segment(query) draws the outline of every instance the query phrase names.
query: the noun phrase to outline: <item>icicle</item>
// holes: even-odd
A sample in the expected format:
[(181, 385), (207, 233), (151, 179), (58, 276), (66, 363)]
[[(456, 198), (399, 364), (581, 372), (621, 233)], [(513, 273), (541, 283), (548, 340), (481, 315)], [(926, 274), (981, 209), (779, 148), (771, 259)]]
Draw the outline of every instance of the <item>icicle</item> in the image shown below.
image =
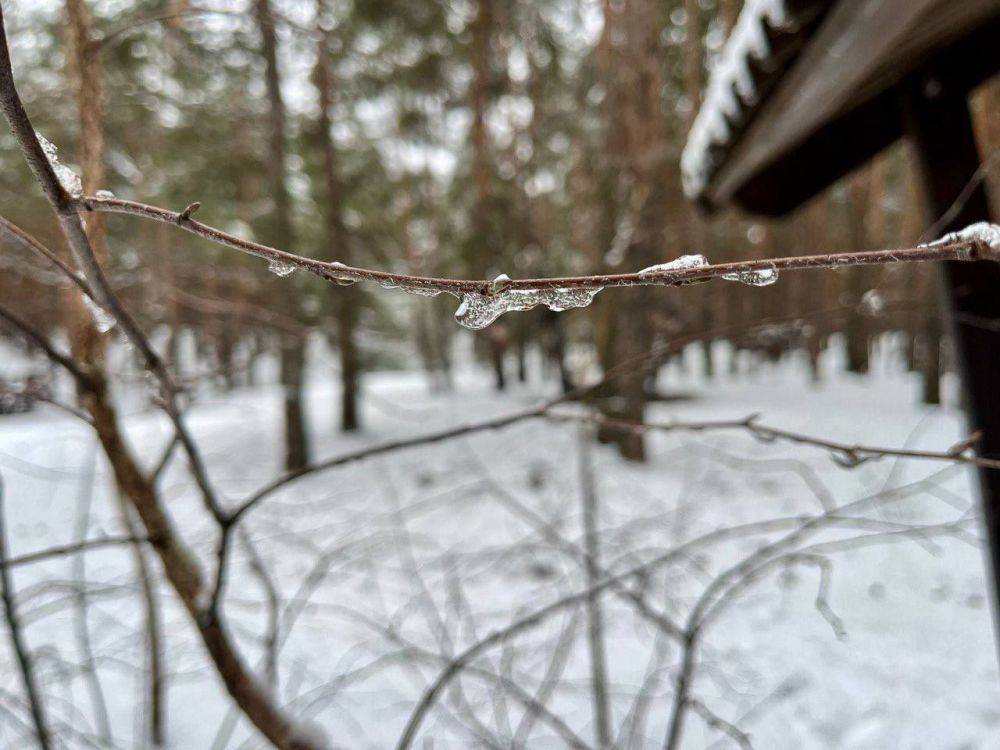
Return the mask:
[(689, 255), (683, 255), (673, 260), (666, 263), (651, 266), (638, 271), (639, 275), (643, 275), (661, 272), (684, 270), (702, 267), (709, 265), (707, 258), (701, 254), (693, 254)]
[(73, 170), (61, 163), (58, 157), (58, 148), (38, 132), (36, 131), (36, 136), (57, 178), (64, 189), (75, 199), (82, 197), (83, 193), (81, 178)]
[(98, 199), (105, 200), (111, 200), (115, 198), (114, 192), (107, 190), (103, 189), (95, 192), (94, 197)]
[(722, 278), (728, 281), (735, 281), (753, 286), (767, 286), (775, 283), (778, 278), (778, 270), (772, 265), (771, 267), (762, 269), (744, 270), (731, 273), (723, 274)]
[(554, 311), (562, 311), (574, 308), (582, 308), (589, 305), (601, 288), (557, 288), (534, 290), (505, 290), (498, 294), (486, 295), (476, 292), (469, 292), (462, 296), (460, 305), (455, 314), (457, 322), (464, 327), (474, 330), (483, 329), (506, 312), (515, 311), (525, 311), (542, 304)]
[(99, 332), (106, 333), (112, 329), (116, 324), (116, 320), (110, 313), (100, 306), (88, 295), (84, 294), (82, 298), (95, 325)]
[(268, 270), (272, 273), (280, 277), (286, 277), (293, 273), (296, 269), (295, 265), (273, 259), (269, 259), (268, 266)]

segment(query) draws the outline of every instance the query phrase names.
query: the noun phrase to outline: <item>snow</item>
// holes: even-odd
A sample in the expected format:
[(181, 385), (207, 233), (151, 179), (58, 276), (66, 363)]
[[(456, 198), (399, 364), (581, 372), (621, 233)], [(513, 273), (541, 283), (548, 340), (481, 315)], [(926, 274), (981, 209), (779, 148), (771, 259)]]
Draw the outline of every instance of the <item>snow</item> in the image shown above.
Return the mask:
[(98, 331), (104, 333), (109, 331), (115, 326), (116, 321), (113, 315), (95, 302), (89, 295), (80, 295)]
[(731, 35), (718, 59), (711, 69), (703, 103), (689, 133), (681, 160), (682, 178), (685, 194), (691, 198), (697, 197), (706, 186), (713, 168), (710, 151), (713, 146), (726, 144), (731, 136), (728, 120), (738, 117), (742, 109), (754, 105), (757, 94), (749, 66), (749, 60), (763, 61), (770, 53), (764, 23), (772, 28), (793, 29), (794, 22), (786, 7), (785, 0), (747, 0)]
[(36, 131), (36, 136), (56, 176), (65, 191), (75, 198), (81, 198), (83, 194), (81, 178), (71, 169), (60, 162), (58, 155), (58, 148), (40, 133)]
[[(422, 691), (442, 667), (435, 661), (406, 661), (375, 622), (423, 649), (452, 654), (535, 607), (582, 588), (582, 571), (502, 501), (495, 482), (570, 539), (580, 541), (577, 433), (571, 425), (538, 420), (350, 465), (294, 484), (253, 510), (245, 523), (284, 600), (280, 681), (275, 692), (298, 726), (340, 748), (391, 748)], [(759, 748), (997, 747), (1000, 740), (1000, 688), (981, 550), (957, 538), (937, 538), (832, 551), (831, 607), (847, 629), (842, 642), (813, 606), (819, 578), (813, 568), (793, 568), (749, 588), (708, 633), (693, 691), (713, 711), (743, 728)], [(815, 511), (824, 492), (841, 503), (900, 487), (898, 500), (871, 511), (867, 517), (895, 523), (931, 523), (956, 517), (972, 498), (967, 470), (913, 461), (877, 461), (844, 471), (822, 451), (780, 442), (763, 444), (740, 432), (651, 435), (647, 465), (624, 464), (607, 446), (593, 449), (605, 566), (619, 568), (717, 527)], [(850, 442), (942, 449), (965, 436), (952, 381), (943, 410), (916, 406), (919, 386), (882, 347), (870, 378), (843, 377), (835, 353), (824, 354), (825, 381), (814, 388), (798, 359), (735, 378), (702, 379), (698, 350), (666, 369), (659, 387), (692, 394), (693, 398), (657, 404), (652, 419), (735, 419), (759, 411), (762, 423)], [(14, 556), (73, 540), (76, 513), (91, 490), (88, 536), (121, 533), (111, 479), (88, 428), (44, 406), (34, 413), (0, 418), (0, 467), (6, 483), (6, 518)], [(365, 379), (364, 433), (343, 437), (333, 426), (337, 394), (319, 363), (307, 397), (319, 457), (520, 409), (552, 394), (545, 386), (524, 386), (498, 397), (487, 373), (465, 366), (452, 393), (429, 393), (419, 373), (376, 373)], [(107, 547), (85, 557), (91, 637), (118, 747), (137, 747), (143, 658), (140, 597), (128, 549)], [(85, 735), (94, 731), (88, 691), (80, 675), (71, 557), (14, 569), (21, 610), (54, 721)], [(235, 503), (279, 472), (281, 393), (276, 385), (201, 396), (188, 420), (224, 496)], [(230, 704), (182, 610), (161, 584), (169, 671), (168, 748), (211, 748)], [(615, 726), (622, 722), (650, 666), (657, 634), (627, 606), (608, 595), (605, 624)], [(652, 602), (672, 614), (691, 605), (708, 578), (757, 548), (762, 536), (704, 548), (645, 582)], [(237, 546), (224, 612), (251, 665), (262, 655), (267, 598)], [(478, 665), (536, 688), (561, 629), (572, 624), (568, 614), (487, 654)], [(171, 514), (207, 567), (213, 561), (214, 534), (180, 460), (161, 479)], [(578, 621), (577, 641), (549, 706), (586, 740), (592, 736), (586, 648)], [(477, 717), (490, 726), (518, 725), (521, 709), (481, 676), (467, 675), (461, 684)], [(130, 438), (151, 461), (170, 433), (166, 420), (131, 397), (126, 422)], [(469, 732), (438, 710), (423, 725), (435, 748), (469, 748)], [(664, 669), (639, 747), (661, 747), (670, 671)], [(0, 638), (1, 710), (26, 715), (16, 700), (12, 654)], [(728, 747), (732, 744), (693, 715), (686, 722), (683, 748)], [(0, 747), (24, 747), (23, 728), (0, 717)], [(260, 747), (241, 718), (225, 748)], [(541, 723), (526, 744), (543, 750), (564, 745)], [(817, 543), (854, 536), (864, 531), (840, 528), (814, 538)], [(92, 747), (83, 737), (62, 732), (67, 748)], [(677, 659), (671, 643), (664, 667)], [(728, 351), (715, 349), (721, 366)]]
[(1000, 251), (1000, 225), (987, 222), (978, 222), (960, 230), (949, 233), (928, 245), (934, 245), (965, 241), (974, 242), (983, 242), (994, 250)]

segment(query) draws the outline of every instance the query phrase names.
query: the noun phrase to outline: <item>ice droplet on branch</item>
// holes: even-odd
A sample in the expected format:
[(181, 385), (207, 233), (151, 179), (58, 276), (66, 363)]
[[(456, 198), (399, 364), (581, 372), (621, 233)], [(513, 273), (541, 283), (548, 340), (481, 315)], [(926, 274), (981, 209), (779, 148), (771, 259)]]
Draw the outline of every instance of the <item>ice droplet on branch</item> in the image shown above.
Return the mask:
[(476, 292), (468, 292), (462, 296), (460, 305), (455, 314), (456, 321), (465, 328), (476, 330), (484, 328), (506, 312), (517, 311), (526, 311), (543, 304), (553, 311), (562, 311), (573, 308), (587, 307), (602, 288), (556, 288), (552, 289), (505, 290), (495, 294), (487, 295)]
[(87, 309), (90, 314), (96, 328), (102, 333), (106, 333), (114, 327), (116, 322), (115, 318), (106, 310), (100, 306), (87, 294), (81, 295)]
[(292, 274), (296, 269), (295, 265), (273, 259), (269, 259), (268, 266), (268, 270), (272, 273), (280, 277), (286, 277)]
[(115, 198), (114, 192), (104, 189), (95, 192), (94, 197), (98, 199), (105, 200), (110, 200)]
[(75, 199), (82, 197), (83, 192), (81, 179), (74, 171), (60, 162), (58, 155), (58, 148), (36, 130), (35, 134), (43, 151), (63, 189)]
[(778, 279), (778, 270), (773, 266), (767, 268), (742, 270), (731, 273), (722, 274), (721, 278), (728, 281), (734, 281), (753, 286), (767, 286), (775, 283)]
[(693, 254), (689, 255), (683, 255), (669, 262), (655, 265), (645, 268), (639, 271), (639, 275), (644, 275), (662, 272), (685, 270), (702, 267), (709, 265), (707, 258), (701, 254)]
[(426, 297), (435, 297), (442, 293), (441, 289), (417, 283), (398, 280), (382, 280), (377, 283), (383, 288), (389, 290), (394, 290), (398, 289), (412, 295)]
[(980, 242), (984, 243), (994, 250), (1000, 250), (1000, 224), (994, 224), (987, 222), (977, 222), (962, 229), (945, 235), (939, 239), (921, 246), (926, 247), (965, 241), (972, 242)]
[[(341, 286), (350, 286), (357, 283), (357, 279), (353, 277), (344, 275), (336, 275), (331, 278), (335, 283)], [(338, 261), (334, 261), (329, 264), (334, 267), (346, 268), (345, 264)]]

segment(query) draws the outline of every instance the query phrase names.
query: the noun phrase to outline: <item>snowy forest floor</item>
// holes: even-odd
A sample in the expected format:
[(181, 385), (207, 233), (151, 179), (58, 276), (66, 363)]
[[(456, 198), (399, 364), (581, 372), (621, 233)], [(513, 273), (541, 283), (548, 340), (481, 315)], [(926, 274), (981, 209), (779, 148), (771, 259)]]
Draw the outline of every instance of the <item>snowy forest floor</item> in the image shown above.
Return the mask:
[[(324, 731), (334, 748), (391, 748), (423, 690), (443, 668), (441, 659), (544, 604), (586, 587), (582, 566), (512, 510), (511, 498), (528, 506), (568, 540), (581, 540), (579, 427), (537, 420), (344, 466), (293, 484), (251, 512), (245, 526), (274, 579), (282, 604), (277, 692), (288, 710)], [(831, 545), (830, 605), (847, 632), (840, 640), (814, 606), (819, 574), (812, 568), (781, 569), (742, 593), (707, 633), (693, 688), (699, 700), (750, 735), (756, 748), (1000, 748), (1000, 685), (981, 550), (967, 538), (900, 538), (877, 544)], [(784, 443), (768, 444), (732, 432), (651, 434), (646, 465), (625, 464), (608, 446), (591, 451), (600, 507), (602, 564), (618, 571), (715, 528), (817, 511), (824, 492), (838, 504), (903, 487), (897, 499), (865, 510), (868, 518), (904, 524), (936, 523), (959, 517), (973, 501), (971, 472), (939, 462), (881, 460), (846, 471), (821, 450)], [(53, 721), (65, 747), (101, 747), (81, 643), (85, 633), (91, 645), (116, 747), (140, 747), (145, 662), (141, 596), (129, 549), (117, 546), (15, 569), (21, 611)], [(758, 411), (766, 424), (845, 441), (945, 450), (965, 435), (958, 410), (917, 406), (918, 382), (885, 357), (867, 379), (845, 376), (829, 361), (830, 376), (814, 387), (796, 362), (761, 367), (756, 374), (707, 380), (669, 368), (660, 387), (692, 396), (652, 406), (650, 418), (736, 419)], [(554, 660), (565, 659), (547, 705), (589, 743), (594, 732), (584, 610), (567, 609), (547, 622), (490, 650), (443, 697), (422, 730), (434, 749), (497, 745), (555, 749), (565, 745), (541, 720), (528, 727), (522, 706), (488, 672), (536, 694)], [(44, 406), (33, 413), (0, 418), (0, 466), (6, 485), (6, 520), (14, 556), (88, 536), (123, 532), (108, 472), (87, 426)], [(375, 373), (365, 379), (364, 432), (346, 437), (335, 431), (337, 391), (320, 381), (308, 393), (316, 457), (521, 409), (550, 394), (548, 387), (520, 386), (498, 395), (483, 370), (467, 367), (453, 392), (430, 394), (422, 373)], [(679, 651), (621, 600), (603, 595), (612, 724), (622, 747), (662, 747)], [(189, 414), (223, 496), (235, 502), (280, 473), (280, 390), (257, 388), (202, 397)], [(161, 583), (166, 643), (168, 748), (260, 747), (233, 712), (184, 614)], [(646, 599), (680, 621), (712, 575), (747, 556), (773, 535), (760, 534), (704, 546), (648, 577)], [(263, 659), (268, 600), (242, 546), (236, 546), (225, 601), (225, 614), (251, 662)], [(214, 564), (213, 536), (181, 460), (163, 478), (172, 517), (207, 565)], [(0, 651), (0, 747), (23, 747), (26, 714), (5, 630)], [(160, 453), (169, 428), (162, 415), (136, 407), (127, 419), (129, 434), (151, 464)], [(683, 748), (731, 747), (734, 742), (693, 715), (686, 721)], [(808, 544), (857, 537), (859, 528), (835, 528), (809, 539)], [(82, 628), (81, 592), (89, 613)]]

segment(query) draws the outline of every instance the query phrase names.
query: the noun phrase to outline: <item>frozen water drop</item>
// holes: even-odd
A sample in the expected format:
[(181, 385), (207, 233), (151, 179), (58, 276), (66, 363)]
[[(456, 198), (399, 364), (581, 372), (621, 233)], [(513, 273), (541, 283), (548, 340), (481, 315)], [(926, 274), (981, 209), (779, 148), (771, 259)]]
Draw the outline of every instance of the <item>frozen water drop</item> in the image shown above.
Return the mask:
[(723, 274), (722, 278), (728, 281), (734, 281), (753, 286), (767, 286), (775, 283), (778, 279), (778, 271), (773, 265), (767, 268), (742, 270), (731, 273)]
[(554, 311), (562, 311), (574, 308), (582, 308), (589, 305), (601, 288), (584, 289), (580, 288), (557, 288), (553, 289), (506, 290), (496, 294), (485, 295), (477, 292), (468, 292), (462, 296), (460, 305), (455, 314), (457, 322), (464, 327), (474, 330), (485, 328), (506, 312), (528, 310), (542, 304)]
[(292, 264), (276, 260), (277, 259), (270, 259), (268, 263), (268, 270), (272, 273), (280, 277), (286, 277), (293, 273), (297, 268)]
[(105, 200), (111, 200), (115, 198), (114, 193), (108, 190), (102, 190), (95, 191), (94, 197), (98, 199)]
[(441, 294), (442, 290), (435, 288), (412, 283), (401, 285), (399, 288), (403, 289), (406, 293), (417, 296), (428, 297), (435, 297)]
[(64, 190), (74, 198), (81, 198), (83, 193), (81, 178), (71, 169), (60, 162), (58, 155), (58, 148), (36, 130), (35, 134), (56, 176)]
[(702, 267), (709, 265), (707, 258), (701, 254), (692, 254), (688, 255), (683, 255), (669, 262), (655, 265), (645, 268), (639, 271), (639, 275), (644, 275), (662, 272), (685, 270)]
[(106, 310), (95, 302), (89, 295), (83, 294), (82, 298), (90, 314), (96, 328), (102, 333), (106, 333), (114, 327), (116, 322), (114, 317)]
[[(335, 275), (330, 278), (337, 284), (343, 286), (349, 286), (356, 283), (357, 279), (353, 277), (345, 275)], [(346, 265), (338, 261), (330, 262), (331, 267), (343, 268), (347, 268)]]
[(491, 282), (491, 291), (495, 294), (501, 292), (509, 286), (511, 282), (511, 278), (505, 273), (501, 273)]

